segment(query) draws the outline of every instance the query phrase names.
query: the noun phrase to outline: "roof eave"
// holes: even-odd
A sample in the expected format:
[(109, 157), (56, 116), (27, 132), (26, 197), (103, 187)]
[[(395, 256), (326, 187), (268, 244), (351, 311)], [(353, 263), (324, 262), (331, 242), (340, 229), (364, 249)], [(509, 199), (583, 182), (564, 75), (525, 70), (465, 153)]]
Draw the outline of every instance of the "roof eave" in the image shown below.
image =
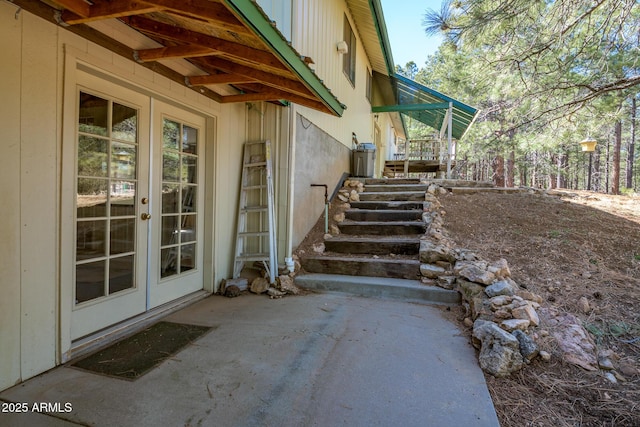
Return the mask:
[(388, 74), (391, 75), (395, 73), (395, 67), (386, 26), (384, 18), (382, 6), (380, 0), (369, 0), (369, 4), (377, 33), (387, 69)]
[(293, 48), (271, 24), (260, 11), (257, 7), (255, 3), (250, 0), (223, 0), (224, 4), (272, 50), (273, 54), (277, 56), (290, 70), (298, 76), (301, 80), (322, 102), (325, 106), (338, 116), (342, 115), (346, 107), (337, 100), (337, 99), (321, 81), (318, 77), (304, 62)]

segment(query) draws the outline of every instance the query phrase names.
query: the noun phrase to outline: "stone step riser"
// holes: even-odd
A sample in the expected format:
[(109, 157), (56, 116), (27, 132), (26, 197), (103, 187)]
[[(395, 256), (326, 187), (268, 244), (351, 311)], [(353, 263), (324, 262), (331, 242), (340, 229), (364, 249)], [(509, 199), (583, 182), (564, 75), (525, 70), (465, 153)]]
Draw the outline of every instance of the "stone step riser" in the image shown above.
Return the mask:
[(364, 178), (364, 186), (371, 185), (393, 185), (416, 184), (420, 184), (420, 179), (414, 178), (402, 178), (388, 179), (368, 178)]
[(384, 255), (392, 254), (405, 255), (414, 255), (419, 253), (419, 239), (414, 242), (384, 241), (373, 239), (366, 241), (341, 241), (329, 239), (324, 241), (326, 250), (331, 252), (349, 254), (361, 254)]
[(400, 211), (405, 210), (418, 210), (422, 211), (423, 207), (423, 202), (421, 201), (406, 202), (400, 201), (360, 201), (358, 202), (350, 202), (351, 208), (356, 209), (379, 210), (396, 210)]
[(326, 257), (308, 257), (301, 259), (301, 263), (304, 270), (309, 273), (337, 274), (341, 275), (382, 277), (408, 279), (420, 279), (420, 273), (419, 262), (402, 261), (390, 262), (388, 260), (362, 259), (350, 259)]
[(392, 184), (394, 185), (389, 184), (385, 185), (365, 185), (365, 192), (417, 192), (421, 191), (424, 192), (428, 189), (428, 185), (416, 184), (406, 185)]
[(425, 233), (425, 227), (424, 223), (406, 224), (402, 224), (386, 223), (382, 224), (378, 223), (373, 223), (369, 224), (365, 223), (343, 223), (339, 224), (340, 233), (354, 235), (375, 235), (382, 236), (405, 235), (421, 235)]
[(422, 219), (422, 210), (366, 210), (355, 209), (345, 211), (345, 218), (349, 220), (358, 221), (417, 221)]
[(364, 192), (359, 194), (360, 201), (420, 201), (425, 200), (425, 191), (419, 192)]

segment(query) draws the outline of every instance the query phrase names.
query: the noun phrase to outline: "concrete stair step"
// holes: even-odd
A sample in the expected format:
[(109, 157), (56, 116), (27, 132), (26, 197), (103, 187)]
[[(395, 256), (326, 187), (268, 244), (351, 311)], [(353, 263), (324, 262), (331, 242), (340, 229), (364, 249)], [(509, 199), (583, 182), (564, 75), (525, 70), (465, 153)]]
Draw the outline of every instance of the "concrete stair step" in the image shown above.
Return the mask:
[(365, 185), (365, 192), (420, 192), (418, 191), (425, 192), (428, 188), (427, 184), (395, 184), (373, 185)]
[(381, 235), (385, 236), (410, 235), (424, 234), (426, 230), (426, 226), (424, 222), (420, 221), (345, 221), (338, 224), (341, 233), (355, 235)]
[(390, 192), (366, 192), (359, 193), (359, 197), (360, 201), (421, 201), (425, 200), (425, 192), (423, 191), (413, 192), (415, 191)]
[(378, 210), (418, 210), (422, 211), (423, 207), (423, 199), (420, 201), (368, 201), (350, 202), (351, 208), (355, 209)]
[(364, 186), (371, 185), (392, 185), (415, 184), (420, 184), (421, 180), (417, 178), (393, 178), (389, 179), (369, 178), (364, 178)]
[(355, 237), (340, 235), (324, 240), (326, 250), (334, 253), (355, 254), (367, 254), (384, 255), (393, 254), (414, 255), (419, 253), (420, 240), (419, 237)]
[(331, 274), (305, 274), (295, 277), (295, 284), (299, 287), (321, 291), (342, 292), (360, 296), (399, 299), (442, 304), (458, 304), (461, 299), (457, 292), (440, 288), (435, 286), (425, 285), (416, 280), (360, 276), (350, 276)]
[(383, 277), (389, 278), (416, 279), (420, 278), (420, 263), (418, 259), (386, 258), (358, 257), (350, 256), (329, 256), (325, 255), (311, 256), (312, 255), (300, 259), (300, 261), (303, 269), (308, 273), (341, 274), (340, 275)]
[(350, 209), (345, 211), (345, 218), (354, 221), (413, 221), (420, 220), (423, 212), (422, 209), (406, 210), (382, 209)]

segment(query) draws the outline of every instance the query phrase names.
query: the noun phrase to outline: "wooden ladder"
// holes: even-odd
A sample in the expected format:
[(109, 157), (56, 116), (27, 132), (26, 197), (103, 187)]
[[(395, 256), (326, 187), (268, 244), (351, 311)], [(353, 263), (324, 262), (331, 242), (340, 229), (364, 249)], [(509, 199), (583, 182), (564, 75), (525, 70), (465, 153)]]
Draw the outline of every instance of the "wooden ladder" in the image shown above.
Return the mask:
[(270, 283), (275, 283), (275, 275), (278, 269), (275, 229), (275, 216), (271, 150), (270, 140), (258, 142), (249, 142), (244, 144), (241, 186), (239, 202), (233, 279), (238, 278), (246, 262), (262, 262), (269, 275)]

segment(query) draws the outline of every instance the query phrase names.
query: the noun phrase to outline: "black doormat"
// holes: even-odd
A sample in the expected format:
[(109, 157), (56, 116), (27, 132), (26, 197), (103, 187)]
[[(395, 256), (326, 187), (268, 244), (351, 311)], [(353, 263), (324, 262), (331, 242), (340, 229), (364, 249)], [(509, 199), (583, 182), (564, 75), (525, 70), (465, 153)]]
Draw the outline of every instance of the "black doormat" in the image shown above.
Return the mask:
[(160, 322), (130, 337), (116, 343), (92, 355), (72, 364), (71, 366), (97, 373), (124, 379), (133, 380), (137, 379), (186, 346), (200, 337), (212, 328), (207, 327), (167, 322)]

